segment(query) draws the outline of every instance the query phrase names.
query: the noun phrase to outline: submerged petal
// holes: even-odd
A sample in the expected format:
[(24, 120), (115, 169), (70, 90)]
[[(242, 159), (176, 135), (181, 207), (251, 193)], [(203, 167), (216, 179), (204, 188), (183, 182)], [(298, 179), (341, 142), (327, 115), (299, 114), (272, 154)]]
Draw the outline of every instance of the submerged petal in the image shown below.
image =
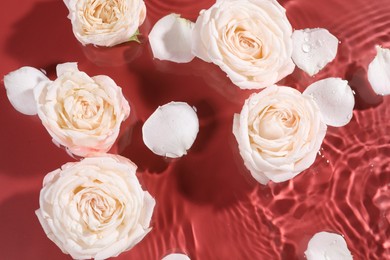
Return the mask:
[(376, 46), (377, 54), (373, 61), (369, 64), (368, 69), (368, 79), (374, 91), (379, 95), (390, 95), (390, 49), (381, 48), (380, 46)]
[(8, 99), (14, 108), (21, 113), (28, 115), (33, 115), (37, 114), (37, 104), (33, 92), (34, 87), (43, 81), (50, 81), (43, 72), (35, 68), (26, 66), (12, 72), (4, 76), (4, 83), (6, 90)]
[(292, 35), (293, 45), (293, 49), (292, 58), (294, 62), (299, 68), (303, 70), (307, 73), (312, 76), (318, 73), (322, 69), (331, 61), (334, 59), (337, 53), (338, 45), (338, 39), (327, 30), (322, 28), (313, 29), (295, 30)]
[(199, 123), (198, 118), (194, 109), (184, 102), (171, 102), (158, 108), (145, 122), (142, 128), (143, 140), (146, 146), (153, 152), (158, 155), (165, 156), (172, 158), (176, 158), (185, 155), (187, 150), (191, 147), (195, 140), (199, 129)]
[(312, 96), (318, 105), (320, 109), (323, 120), (325, 124), (338, 127), (346, 125), (352, 119), (352, 115), (355, 102), (354, 95), (352, 90), (348, 84), (348, 82), (339, 78), (328, 78), (312, 83), (303, 93), (303, 94)]
[(175, 62), (182, 63), (190, 62), (195, 56), (191, 53), (192, 35), (192, 31), (194, 24), (190, 21), (180, 17), (180, 15), (176, 14), (170, 14), (158, 20), (152, 29), (149, 35), (149, 40), (150, 44), (153, 54), (154, 58), (162, 60), (166, 60)]

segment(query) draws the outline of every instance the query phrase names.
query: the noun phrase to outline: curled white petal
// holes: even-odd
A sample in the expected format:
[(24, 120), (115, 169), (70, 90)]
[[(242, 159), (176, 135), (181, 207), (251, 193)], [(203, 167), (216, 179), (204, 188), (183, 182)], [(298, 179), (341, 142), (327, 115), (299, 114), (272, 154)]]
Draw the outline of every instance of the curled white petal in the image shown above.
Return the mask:
[(34, 97), (33, 90), (35, 86), (44, 81), (50, 81), (43, 72), (35, 68), (26, 66), (12, 72), (4, 76), (4, 83), (6, 90), (8, 99), (14, 108), (21, 113), (28, 115), (33, 115), (37, 114), (37, 104)]
[(377, 94), (382, 95), (390, 95), (390, 49), (381, 48), (380, 46), (376, 46), (377, 54), (373, 61), (369, 64), (368, 69), (368, 79), (373, 89)]
[(337, 53), (338, 45), (338, 39), (327, 30), (322, 28), (295, 30), (292, 35), (293, 45), (293, 49), (292, 58), (294, 62), (299, 68), (303, 70), (307, 73), (312, 76), (318, 73), (322, 69), (330, 62), (334, 59)]
[(174, 254), (170, 254), (162, 258), (162, 260), (190, 260), (190, 259), (187, 255), (178, 253), (172, 253)]
[(180, 17), (180, 15), (176, 14), (169, 14), (158, 21), (154, 26), (151, 31), (149, 35), (149, 40), (153, 54), (154, 58), (162, 60), (166, 60), (175, 62), (182, 63), (190, 62), (195, 56), (191, 53), (192, 35), (192, 31), (194, 24), (190, 21)]
[(312, 96), (320, 108), (321, 114), (323, 118), (323, 122), (328, 125), (338, 127), (343, 126), (350, 122), (352, 118), (355, 101), (352, 89), (350, 87), (347, 81), (339, 78), (327, 78), (313, 83), (302, 93)]
[(180, 157), (186, 154), (188, 149), (191, 147), (195, 140), (199, 129), (199, 123), (197, 115), (193, 108), (184, 102), (171, 102), (169, 103), (157, 108), (155, 112), (146, 120), (142, 128), (143, 140), (146, 146), (153, 152), (158, 155), (174, 158)]
[(308, 244), (308, 249), (304, 252), (308, 260), (352, 260), (353, 258), (350, 252), (344, 239), (341, 235), (336, 234), (327, 232), (319, 232), (312, 237)]

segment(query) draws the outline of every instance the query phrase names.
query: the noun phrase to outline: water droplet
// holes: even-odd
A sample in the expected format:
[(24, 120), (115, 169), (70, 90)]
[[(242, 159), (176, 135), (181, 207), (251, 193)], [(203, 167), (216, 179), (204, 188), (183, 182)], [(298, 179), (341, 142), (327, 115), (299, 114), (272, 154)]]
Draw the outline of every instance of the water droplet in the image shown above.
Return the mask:
[(302, 51), (306, 53), (310, 52), (311, 48), (312, 47), (308, 44), (303, 44), (302, 47)]

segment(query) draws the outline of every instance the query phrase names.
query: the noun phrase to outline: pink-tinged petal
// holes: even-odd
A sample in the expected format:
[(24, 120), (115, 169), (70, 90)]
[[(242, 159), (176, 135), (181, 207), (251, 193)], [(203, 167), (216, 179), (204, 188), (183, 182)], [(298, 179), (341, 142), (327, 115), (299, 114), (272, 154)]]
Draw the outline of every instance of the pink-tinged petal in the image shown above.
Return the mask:
[(45, 74), (41, 71), (35, 68), (26, 66), (12, 72), (4, 76), (4, 83), (6, 90), (8, 99), (14, 108), (21, 113), (28, 115), (37, 115), (37, 105), (36, 101), (34, 97), (33, 89), (41, 82), (50, 81)]
[(195, 56), (191, 53), (192, 43), (192, 31), (194, 24), (190, 21), (180, 17), (178, 14), (170, 14), (158, 20), (152, 29), (149, 35), (149, 40), (154, 58), (175, 62), (182, 63), (190, 62)]
[(368, 79), (374, 91), (379, 95), (390, 95), (390, 49), (381, 48), (380, 46), (376, 46), (377, 54), (373, 61), (369, 64), (368, 69)]
[(349, 123), (352, 118), (353, 113), (353, 109), (355, 104), (354, 94), (347, 81), (339, 78), (327, 78), (313, 83), (302, 93), (306, 95), (312, 96), (314, 100), (318, 105), (321, 112), (322, 118), (324, 123), (330, 126), (340, 127), (345, 125)]

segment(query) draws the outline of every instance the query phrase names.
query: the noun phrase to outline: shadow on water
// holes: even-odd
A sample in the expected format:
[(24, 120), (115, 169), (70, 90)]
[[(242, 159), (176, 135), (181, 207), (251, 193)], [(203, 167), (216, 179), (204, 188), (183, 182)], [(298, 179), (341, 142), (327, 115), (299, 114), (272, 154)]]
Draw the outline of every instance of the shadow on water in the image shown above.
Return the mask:
[[(55, 56), (60, 61), (67, 57), (75, 57), (80, 56), (81, 52), (79, 45), (72, 32), (70, 20), (67, 18), (68, 10), (62, 1), (52, 1), (48, 2), (40, 2), (35, 5), (27, 15), (13, 25), (13, 32), (10, 37), (6, 41), (6, 51), (24, 64), (34, 66), (40, 66), (45, 65), (50, 61), (52, 62)], [(44, 63), (37, 64), (37, 61)]]
[(64, 259), (70, 259), (70, 257), (61, 253), (61, 250), (52, 242), (47, 238), (35, 214), (35, 210), (39, 207), (38, 203), (39, 193), (36, 192), (17, 195), (4, 202), (0, 207), (0, 226), (1, 230), (0, 243), (0, 250), (2, 253), (2, 259), (16, 260), (19, 259), (54, 259), (59, 260)]

